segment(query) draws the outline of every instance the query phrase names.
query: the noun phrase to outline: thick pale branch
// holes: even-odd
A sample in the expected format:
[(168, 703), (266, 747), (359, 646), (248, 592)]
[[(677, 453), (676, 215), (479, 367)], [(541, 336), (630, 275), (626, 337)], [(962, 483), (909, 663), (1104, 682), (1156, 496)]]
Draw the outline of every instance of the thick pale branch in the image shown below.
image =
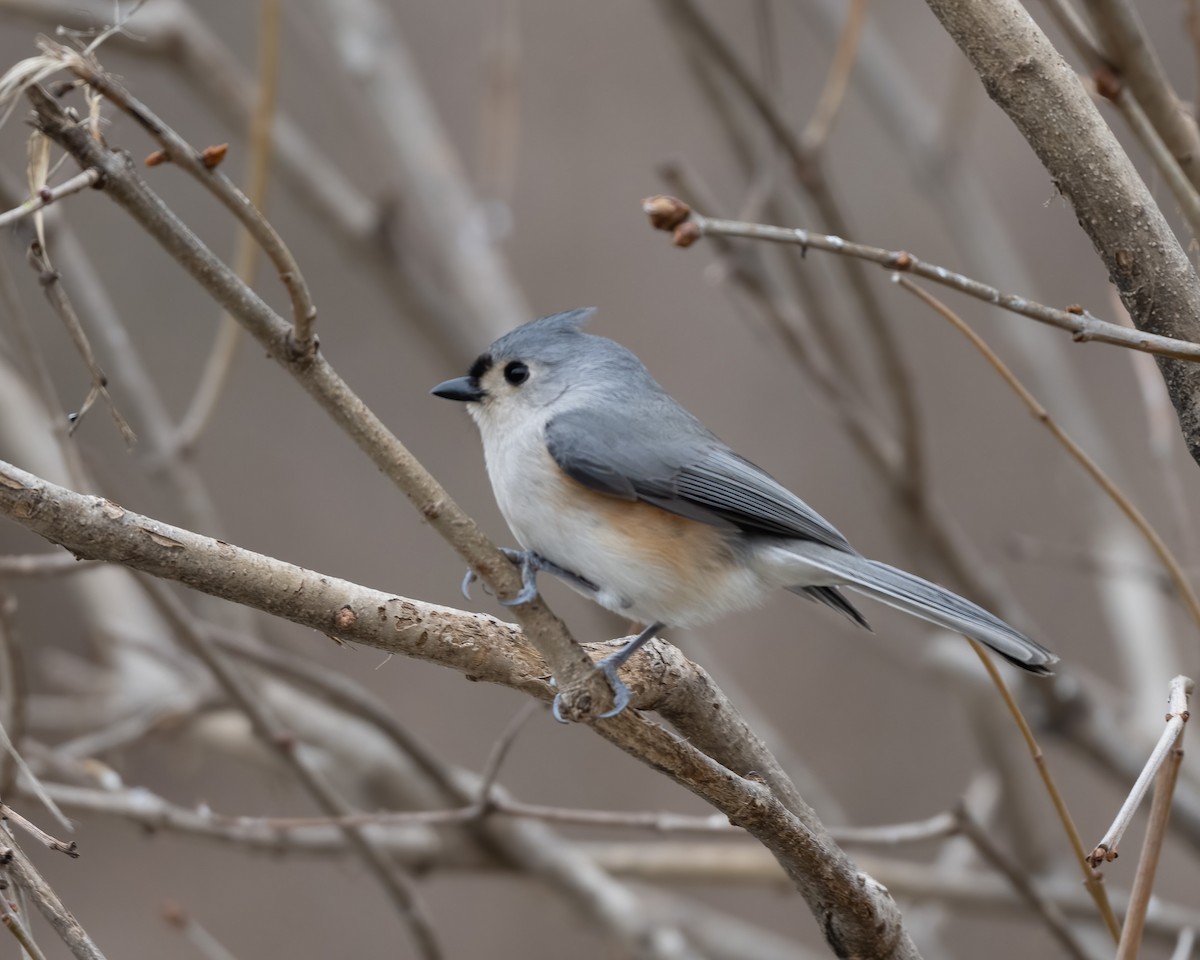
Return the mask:
[[(542, 662), (514, 628), (490, 618), (389, 595), (275, 560), (132, 513), (111, 501), (68, 491), (7, 464), (0, 464), (0, 511), (40, 535), (85, 557), (108, 559), (239, 602), (348, 640), (453, 666), (476, 679), (494, 680), (547, 699), (551, 694)], [(919, 956), (901, 926), (900, 915), (885, 890), (861, 874), (799, 797), (796, 812), (758, 778), (773, 762), (707, 676), (697, 670), (690, 684), (678, 666), (681, 657), (663, 672), (662, 711), (690, 722), (697, 735), (679, 739), (631, 710), (593, 726), (602, 736), (712, 804), (771, 850), (807, 901), (831, 943), (861, 956), (902, 959)], [(711, 747), (735, 763), (752, 763), (730, 769), (700, 751)], [(758, 771), (754, 780), (738, 771)], [(635, 705), (645, 706), (640, 690)]]

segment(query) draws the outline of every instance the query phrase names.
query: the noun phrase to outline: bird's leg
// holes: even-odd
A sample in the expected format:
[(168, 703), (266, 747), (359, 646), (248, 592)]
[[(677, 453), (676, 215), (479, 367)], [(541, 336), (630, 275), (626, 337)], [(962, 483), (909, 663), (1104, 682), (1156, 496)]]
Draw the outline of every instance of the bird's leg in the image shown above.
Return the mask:
[(527, 550), (521, 551), (508, 548), (501, 548), (507, 558), (519, 567), (522, 578), (522, 588), (516, 596), (509, 600), (499, 599), (499, 603), (504, 606), (517, 606), (533, 600), (538, 594), (536, 579), (537, 571), (542, 568), (544, 562), (540, 556), (534, 552)]
[[(498, 600), (503, 606), (515, 606), (528, 602), (537, 596), (536, 574), (541, 568), (553, 573), (559, 573), (560, 568), (546, 561), (533, 551), (500, 548), (502, 553), (520, 569), (522, 577), (522, 588), (516, 597), (510, 600)], [(468, 568), (461, 585), (461, 591), (466, 599), (470, 600), (470, 586), (478, 578), (473, 569)]]
[[(597, 663), (596, 667), (603, 673), (613, 693), (614, 705), (610, 710), (598, 715), (596, 719), (605, 719), (617, 715), (627, 707), (631, 699), (631, 692), (619, 677), (618, 671), (630, 658), (665, 625), (660, 622), (654, 622), (646, 627), (638, 634), (630, 638), (622, 648)], [(553, 701), (552, 712), (556, 720), (562, 723), (570, 722), (562, 716), (561, 707), (562, 693), (558, 693)]]
[[(560, 578), (580, 590), (594, 595), (600, 588), (589, 580), (550, 561), (533, 551), (522, 551), (509, 548), (500, 548), (507, 558), (521, 569), (523, 586), (518, 596), (508, 601), (500, 600), (501, 605), (514, 606), (530, 601), (539, 594), (536, 584), (536, 574), (540, 571), (544, 571)], [(470, 586), (477, 578), (474, 571), (468, 568), (461, 585), (463, 596), (470, 600)]]

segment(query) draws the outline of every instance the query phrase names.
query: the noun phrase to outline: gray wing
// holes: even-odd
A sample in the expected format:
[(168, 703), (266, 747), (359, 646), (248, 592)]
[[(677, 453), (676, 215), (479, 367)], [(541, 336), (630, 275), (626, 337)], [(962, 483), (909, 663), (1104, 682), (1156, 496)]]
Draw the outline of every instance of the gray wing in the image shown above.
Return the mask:
[(732, 529), (810, 540), (851, 553), (856, 553), (843, 536), (823, 518), (758, 467), (733, 452), (665, 394), (647, 412), (646, 423), (631, 425), (626, 412), (617, 407), (611, 414), (598, 407), (576, 409), (551, 419), (544, 430), (549, 453), (566, 474), (591, 489), (624, 499), (648, 502), (675, 514)]

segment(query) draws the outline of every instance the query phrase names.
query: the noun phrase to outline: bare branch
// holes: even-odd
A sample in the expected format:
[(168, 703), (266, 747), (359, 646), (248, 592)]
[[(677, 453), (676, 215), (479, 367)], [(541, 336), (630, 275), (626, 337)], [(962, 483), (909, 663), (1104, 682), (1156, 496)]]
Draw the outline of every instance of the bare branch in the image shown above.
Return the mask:
[(200, 923), (174, 903), (168, 903), (163, 905), (162, 914), (164, 919), (170, 926), (179, 931), (182, 936), (204, 960), (236, 960), (235, 956), (230, 952)]
[(1071, 332), (1076, 343), (1093, 341), (1117, 345), (1169, 358), (1192, 361), (1200, 360), (1200, 343), (1138, 331), (1094, 317), (1080, 306), (1061, 310), (1008, 293), (940, 266), (922, 261), (908, 252), (869, 246), (799, 228), (790, 228), (706, 217), (688, 209), (682, 202), (670, 197), (649, 197), (641, 203), (653, 226), (674, 232), (676, 245), (689, 246), (702, 236), (737, 237), (797, 245), (804, 249), (816, 249), (873, 262), (887, 269), (915, 275), (949, 287), (967, 295), (1045, 324)]
[(29, 892), (40, 912), (78, 960), (105, 960), (104, 956), (86, 932), (25, 855), (9, 835), (6, 841), (12, 847), (8, 870), (11, 876)]
[(1137, 529), (1150, 546), (1167, 572), (1196, 627), (1200, 631), (1200, 599), (1177, 559), (1164, 540), (1142, 512), (1102, 469), (1096, 461), (1074, 441), (977, 333), (952, 311), (929, 293), (903, 276), (896, 275), (896, 282), (904, 289), (918, 297), (955, 326), (975, 347), (1020, 398), (1035, 418), (1045, 426)]
[[(46, 960), (45, 955), (33, 939), (30, 932), (12, 907), (7, 896), (0, 897), (0, 920), (15, 937), (29, 960)], [(0, 876), (3, 876), (3, 869), (0, 867)]]
[[(1148, 333), (1200, 343), (1200, 280), (1150, 192), (1068, 64), (1060, 56), (1018, 0), (927, 0), (928, 5), (976, 68), (990, 96), (1007, 112), (1075, 211), (1078, 222), (1091, 239), (1137, 328)], [(1200, 367), (1163, 358), (1160, 366), (1192, 458), (1200, 462)]]
[[(202, 632), (196, 629), (185, 607), (159, 581), (145, 580), (144, 585), (183, 645), (209, 669), (227, 696), (249, 719), (257, 735), (295, 774), (299, 782), (321, 808), (331, 815), (340, 816), (349, 812), (349, 805), (296, 748), (295, 739), (257, 697), (246, 681)], [(387, 893), (409, 928), (420, 955), (428, 960), (439, 960), (443, 955), (434, 932), (432, 920), (417, 894), (413, 882), (396, 871), (361, 828), (351, 825), (342, 826), (349, 843)]]
[(30, 247), (28, 258), (30, 265), (39, 274), (39, 282), (47, 300), (66, 328), (72, 342), (88, 370), (91, 380), (90, 389), (79, 409), (69, 417), (71, 424), (67, 435), (74, 432), (97, 397), (104, 399), (111, 416), (128, 447), (136, 442), (135, 434), (117, 408), (108, 392), (108, 379), (99, 366), (89, 339), (69, 298), (61, 283), (60, 275), (51, 265), (47, 252), (38, 241)]
[[(542, 662), (511, 627), (491, 619), (392, 596), (308, 571), (130, 513), (109, 501), (70, 493), (7, 464), (0, 466), (0, 510), (51, 540), (67, 542), (84, 556), (104, 552), (141, 570), (257, 607), (341, 638), (452, 665), (478, 679), (498, 680), (548, 700), (552, 695)], [(789, 793), (787, 779), (709, 678), (665, 644), (650, 652), (664, 661), (656, 665), (644, 656), (629, 677), (638, 708), (645, 708), (644, 676), (660, 676), (655, 706), (689, 737), (683, 741), (645, 720), (632, 709), (592, 727), (627, 752), (656, 767), (722, 811), (772, 850), (815, 912), (837, 925), (840, 942), (857, 942), (885, 957), (916, 957), (891, 900), (881, 888), (863, 878), (799, 796)], [(700, 752), (709, 749), (733, 765), (732, 770)], [(754, 780), (737, 774), (734, 770), (759, 771)], [(778, 786), (779, 797), (757, 777)]]
[(1172, 87), (1155, 52), (1144, 26), (1133, 5), (1127, 0), (1085, 0), (1106, 55), (1120, 74), (1121, 81), (1127, 84), (1170, 152), (1171, 157), (1194, 187), (1200, 187), (1200, 132)]
[[(1169, 705), (1165, 727), (1140, 774), (1110, 827), (1096, 846), (1089, 859), (1093, 866), (1116, 859), (1118, 855), (1117, 849), (1122, 837), (1150, 786), (1167, 760), (1175, 749), (1189, 716), (1188, 700), (1193, 688), (1192, 679), (1178, 675), (1169, 684)], [(1156, 796), (1160, 792), (1156, 787)]]
[(290, 249), (258, 209), (218, 168), (214, 162), (189, 144), (111, 76), (104, 72), (94, 59), (42, 38), (43, 49), (91, 87), (124, 111), (161, 145), (168, 159), (191, 175), (227, 208), (261, 247), (273, 264), (290, 299), (293, 313), (293, 327), (288, 346), (300, 360), (317, 348), (312, 332), (317, 312), (305, 279)]
[(1066, 953), (1077, 960), (1089, 960), (1089, 955), (1075, 936), (1061, 910), (1038, 891), (1028, 876), (992, 838), (986, 829), (977, 821), (964, 804), (960, 804), (956, 812), (959, 830), (968, 837), (985, 860), (1006, 878), (1020, 897), (1038, 914)]
[(98, 170), (90, 169), (82, 172), (54, 187), (44, 186), (34, 195), (20, 205), (0, 214), (0, 228), (5, 228), (65, 197), (93, 186), (99, 178)]
[(1137, 960), (1141, 946), (1148, 912), (1153, 894), (1153, 886), (1169, 820), (1173, 791), (1183, 759), (1181, 730), (1170, 755), (1158, 774), (1142, 855), (1139, 861), (1121, 938), (1115, 960)]
[(77, 845), (75, 841), (64, 842), (47, 833), (4, 803), (0, 803), (0, 819), (8, 820), (20, 827), (49, 849), (53, 851), (65, 853), (69, 858), (78, 858)]
[[(271, 127), (274, 121), (278, 86), (280, 36), (282, 32), (281, 0), (268, 0), (260, 5), (258, 52), (259, 87), (248, 133), (249, 151), (246, 165), (247, 199), (257, 210), (265, 210), (268, 179), (273, 150)], [(177, 444), (184, 450), (191, 449), (210, 420), (232, 371), (243, 329), (228, 313), (222, 312), (215, 341), (203, 368), (196, 390), (180, 424)], [(248, 286), (253, 286), (260, 247), (244, 225), (237, 232), (234, 270)], [(295, 333), (297, 343), (311, 342), (315, 310), (299, 318)]]

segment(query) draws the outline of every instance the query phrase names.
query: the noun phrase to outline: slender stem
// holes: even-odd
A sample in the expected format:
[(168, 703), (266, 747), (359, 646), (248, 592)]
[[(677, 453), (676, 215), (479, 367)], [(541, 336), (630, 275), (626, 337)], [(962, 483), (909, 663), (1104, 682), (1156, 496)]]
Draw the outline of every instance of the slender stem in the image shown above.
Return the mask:
[(1066, 953), (1077, 960), (1089, 960), (1089, 957), (1060, 909), (1040, 893), (1028, 875), (992, 837), (987, 830), (971, 813), (965, 803), (960, 803), (956, 813), (960, 832), (968, 838), (982, 857), (1007, 879), (1014, 890), (1041, 918)]
[(1090, 857), (1093, 866), (1116, 859), (1118, 846), (1136, 811), (1149, 788), (1163, 766), (1178, 748), (1179, 741), (1188, 718), (1188, 696), (1192, 688), (1192, 680), (1178, 675), (1170, 683), (1169, 708), (1166, 725), (1147, 762), (1134, 784), (1109, 829), (1097, 845)]
[(1036, 419), (1040, 421), (1104, 491), (1145, 538), (1165, 568), (1198, 630), (1200, 630), (1200, 599), (1172, 551), (1143, 514), (1100, 467), (1064, 430), (977, 333), (952, 311), (931, 294), (898, 273), (894, 278), (901, 287), (914, 294), (955, 326), (976, 348), (1022, 400)]
[(1019, 729), (1052, 802), (1083, 874), (1085, 885), (1114, 941), (1119, 942), (1120, 926), (1098, 874), (1089, 864), (1080, 835), (1064, 799), (1051, 773), (1043, 752), (1019, 706), (989, 654), (976, 640), (967, 638), (983, 665)]
[(99, 172), (93, 169), (89, 169), (80, 172), (63, 183), (53, 187), (45, 185), (33, 196), (18, 206), (0, 214), (0, 228), (5, 228), (65, 197), (93, 186), (99, 178)]
[(8, 867), (9, 874), (25, 888), (44, 917), (78, 960), (105, 960), (104, 955), (9, 834), (4, 841), (13, 848), (13, 855)]
[(1136, 960), (1142, 940), (1156, 873), (1169, 819), (1174, 789), (1183, 757), (1182, 742), (1183, 732), (1181, 728), (1167, 761), (1158, 773), (1142, 855), (1139, 861), (1122, 934), (1116, 954), (1116, 960)]
[[(719, 235), (798, 245), (804, 249), (815, 249), (873, 262), (885, 268), (914, 275), (949, 287), (974, 298), (1048, 325), (1071, 332), (1076, 342), (1094, 341), (1116, 345), (1174, 359), (1200, 361), (1200, 344), (1132, 329), (1096, 318), (1079, 306), (1061, 310), (1014, 295), (938, 265), (926, 262), (903, 250), (891, 250), (852, 242), (836, 236), (800, 229), (706, 217), (691, 211), (687, 219), (673, 221), (667, 229), (674, 230), (676, 245), (688, 246), (702, 235)], [(673, 198), (653, 197), (643, 201), (643, 208), (650, 214), (652, 206), (672, 202), (687, 207)]]
[(800, 140), (805, 150), (812, 152), (820, 149), (827, 141), (843, 101), (858, 53), (859, 46), (870, 0), (851, 0), (845, 23), (839, 38), (823, 88), (814, 111), (803, 131)]
[[(261, 701), (240, 672), (205, 634), (196, 628), (188, 611), (167, 586), (145, 576), (140, 582), (173, 629), (181, 645), (205, 665), (233, 704), (244, 713), (258, 736), (295, 774), (300, 784), (326, 813), (339, 816), (349, 813), (349, 805), (325, 778), (306, 761), (293, 736)], [(348, 842), (388, 894), (412, 934), (420, 955), (428, 960), (439, 960), (443, 955), (435, 934), (432, 920), (416, 893), (415, 885), (394, 867), (361, 826), (348, 825), (343, 828)]]
[[(266, 210), (267, 187), (274, 142), (271, 135), (278, 89), (281, 22), (281, 0), (261, 0), (258, 58), (259, 80), (257, 101), (251, 119), (248, 140), (249, 148), (246, 195), (257, 210)], [(194, 395), (180, 423), (177, 442), (181, 450), (191, 450), (209, 422), (227, 385), (243, 334), (243, 327), (226, 311), (221, 312), (216, 340), (207, 359)], [(248, 285), (252, 287), (260, 248), (249, 230), (243, 224), (238, 231), (233, 265), (236, 273)], [(297, 315), (295, 336), (298, 342), (308, 342), (312, 336), (311, 327), (316, 315)]]

